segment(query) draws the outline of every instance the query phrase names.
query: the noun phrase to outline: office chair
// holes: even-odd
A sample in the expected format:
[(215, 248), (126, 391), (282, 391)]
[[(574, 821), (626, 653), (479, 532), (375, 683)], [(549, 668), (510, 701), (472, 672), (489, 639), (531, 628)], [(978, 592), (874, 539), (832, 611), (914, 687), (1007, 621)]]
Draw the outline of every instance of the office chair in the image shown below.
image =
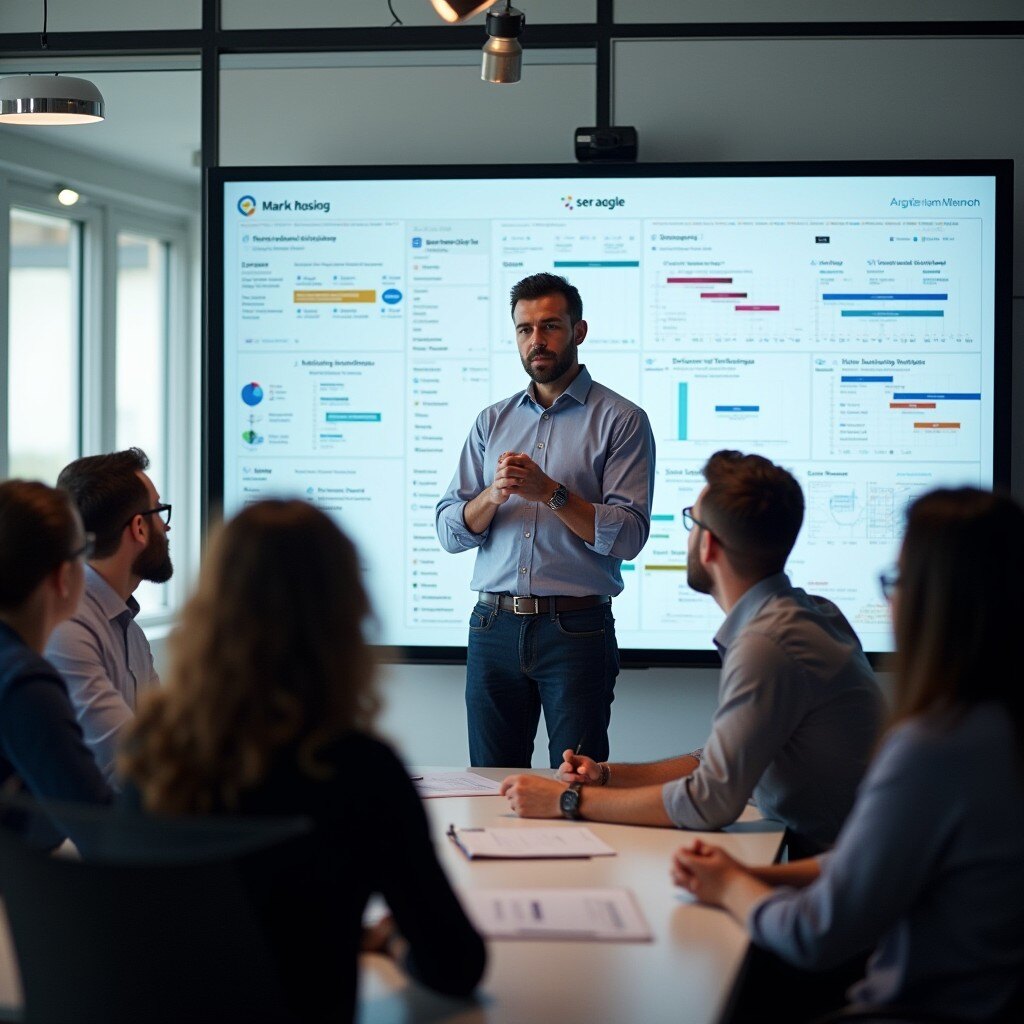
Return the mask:
[(45, 814), (73, 839), (83, 858), (55, 855), (26, 843), (26, 816), (41, 813), (17, 797), (17, 807), (4, 798), (0, 804), (0, 883), (23, 986), (25, 1024), (118, 1024), (244, 1021), (248, 1024), (294, 1021), (271, 950), (250, 894), (262, 875), (278, 877), (296, 862), (311, 826), (305, 819), (158, 819), (116, 810), (46, 803)]

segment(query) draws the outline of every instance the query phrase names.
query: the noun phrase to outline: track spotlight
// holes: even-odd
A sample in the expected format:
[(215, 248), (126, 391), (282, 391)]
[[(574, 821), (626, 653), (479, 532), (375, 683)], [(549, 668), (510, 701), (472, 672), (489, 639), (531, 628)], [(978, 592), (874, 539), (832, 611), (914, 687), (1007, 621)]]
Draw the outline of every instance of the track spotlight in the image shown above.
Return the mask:
[(483, 49), (481, 80), (498, 84), (516, 83), (521, 80), (523, 50), (518, 40), (525, 26), (525, 14), (511, 6), (510, 0), (506, 0), (506, 6), (499, 10), (496, 6), (487, 12), (486, 28), (489, 38)]

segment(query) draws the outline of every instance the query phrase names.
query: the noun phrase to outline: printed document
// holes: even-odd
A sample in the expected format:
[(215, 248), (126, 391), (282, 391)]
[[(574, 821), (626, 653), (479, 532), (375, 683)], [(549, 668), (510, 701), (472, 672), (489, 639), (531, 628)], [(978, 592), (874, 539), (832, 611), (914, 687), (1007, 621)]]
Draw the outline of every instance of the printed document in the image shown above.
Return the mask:
[(501, 782), (470, 772), (438, 772), (426, 773), (420, 777), (415, 777), (413, 781), (419, 795), (424, 798), (443, 797), (490, 796), (499, 795)]
[(573, 825), (548, 827), (460, 828), (451, 825), (446, 833), (470, 859), (481, 858), (573, 858), (614, 855), (616, 851), (587, 828)]
[(574, 889), (501, 889), (467, 890), (461, 893), (461, 899), (478, 930), (488, 938), (523, 939), (576, 939), (606, 941), (650, 941), (653, 935), (632, 893), (626, 889)]

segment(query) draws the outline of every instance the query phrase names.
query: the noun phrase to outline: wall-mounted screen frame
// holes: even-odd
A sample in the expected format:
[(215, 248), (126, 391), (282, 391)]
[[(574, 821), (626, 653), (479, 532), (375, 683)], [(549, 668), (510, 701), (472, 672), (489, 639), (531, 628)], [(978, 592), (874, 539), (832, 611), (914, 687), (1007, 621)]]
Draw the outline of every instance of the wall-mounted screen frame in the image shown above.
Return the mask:
[(480, 408), (522, 389), (527, 382), (515, 350), (506, 294), (515, 279), (541, 270), (563, 274), (580, 288), (590, 332), (579, 357), (601, 381), (647, 409), (658, 449), (652, 536), (638, 558), (622, 566), (625, 588), (614, 606), (624, 665), (717, 665), (711, 638), (723, 615), (713, 601), (686, 586), (686, 536), (678, 515), (702, 487), (701, 465), (718, 447), (760, 452), (791, 469), (803, 485), (808, 512), (788, 569), (795, 584), (836, 600), (874, 658), (892, 649), (887, 613), (876, 579), (898, 551), (904, 507), (916, 494), (937, 485), (1009, 486), (1012, 161), (828, 162), (827, 163), (218, 168), (208, 172), (208, 316), (205, 355), (205, 490), (208, 522), (264, 495), (295, 494), (317, 502), (337, 516), (360, 547), (380, 626), (376, 639), (395, 660), (454, 663), (464, 660), (473, 554), (445, 554), (434, 535), (434, 504), (449, 485), (464, 440)]

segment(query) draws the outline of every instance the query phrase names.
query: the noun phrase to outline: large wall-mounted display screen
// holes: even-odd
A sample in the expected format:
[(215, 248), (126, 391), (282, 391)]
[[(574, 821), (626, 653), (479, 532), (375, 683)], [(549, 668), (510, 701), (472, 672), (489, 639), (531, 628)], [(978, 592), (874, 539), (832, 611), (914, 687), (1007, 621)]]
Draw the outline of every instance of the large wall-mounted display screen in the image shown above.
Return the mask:
[(681, 508), (692, 503), (703, 485), (701, 465), (719, 447), (761, 453), (791, 469), (804, 487), (807, 517), (787, 569), (795, 583), (838, 602), (872, 653), (892, 648), (888, 616), (876, 579), (897, 554), (904, 507), (914, 496), (937, 485), (990, 485), (1008, 480), (1010, 163), (973, 161), (942, 164), (635, 165), (511, 167), (218, 169), (210, 174), (209, 495), (226, 515), (265, 495), (301, 495), (333, 514), (358, 544), (379, 623), (377, 641), (425, 658), (458, 660), (466, 644), (473, 553), (446, 554), (435, 537), (434, 506), (447, 487), (477, 411), (528, 384), (514, 342), (507, 293), (517, 279), (542, 270), (562, 274), (581, 290), (589, 333), (579, 355), (594, 377), (647, 409), (656, 436), (657, 464), (652, 530), (645, 550), (622, 570), (626, 588), (614, 605), (620, 648), (633, 663), (707, 663), (722, 613), (710, 598), (688, 590)]

